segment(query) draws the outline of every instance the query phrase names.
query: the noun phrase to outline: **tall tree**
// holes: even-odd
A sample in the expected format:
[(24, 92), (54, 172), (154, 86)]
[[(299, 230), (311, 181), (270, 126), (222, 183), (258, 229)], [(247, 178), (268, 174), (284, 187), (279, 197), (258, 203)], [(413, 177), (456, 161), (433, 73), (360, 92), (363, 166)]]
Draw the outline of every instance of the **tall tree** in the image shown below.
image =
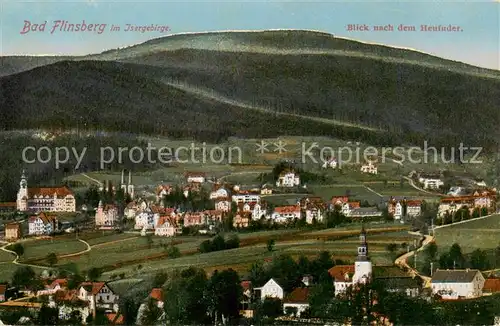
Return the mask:
[(239, 305), (243, 294), (240, 283), (240, 279), (236, 271), (229, 269), (221, 272), (215, 271), (214, 272), (209, 280), (205, 291), (205, 295), (208, 311), (215, 325), (220, 321), (224, 324), (236, 324), (239, 314)]

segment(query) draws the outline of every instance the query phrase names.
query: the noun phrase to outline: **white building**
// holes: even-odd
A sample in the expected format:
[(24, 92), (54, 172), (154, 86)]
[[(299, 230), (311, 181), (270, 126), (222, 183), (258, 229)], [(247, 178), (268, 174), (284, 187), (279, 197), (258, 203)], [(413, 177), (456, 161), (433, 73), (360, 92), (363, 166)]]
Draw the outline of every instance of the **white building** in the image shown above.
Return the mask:
[(290, 308), (295, 310), (294, 315), (296, 317), (300, 317), (301, 314), (309, 308), (309, 288), (305, 287), (300, 288), (296, 288), (284, 299), (283, 304), (283, 308), (285, 315)]
[(80, 300), (88, 302), (90, 307), (91, 311), (95, 310), (97, 308), (112, 310), (116, 312), (118, 311), (118, 304), (119, 296), (114, 293), (105, 282), (84, 282), (79, 286), (78, 291), (78, 297)]
[(279, 187), (292, 187), (299, 186), (300, 184), (300, 179), (299, 175), (295, 172), (291, 170), (286, 170), (282, 172), (281, 172), (276, 182), (276, 186)]
[(343, 293), (354, 284), (364, 284), (372, 280), (372, 264), (368, 254), (368, 247), (366, 237), (366, 233), (363, 226), (360, 236), (360, 244), (358, 248), (358, 254), (354, 266), (350, 265), (338, 265), (333, 267), (328, 271), (334, 280), (335, 294), (336, 296)]
[(360, 171), (363, 173), (373, 174), (377, 174), (378, 173), (378, 169), (376, 165), (371, 161), (368, 161), (368, 163), (364, 165), (362, 165)]
[(292, 206), (287, 206), (275, 207), (274, 211), (271, 216), (271, 219), (278, 223), (282, 223), (291, 220), (296, 219), (300, 219), (301, 215), (301, 209), (299, 205), (290, 205)]
[(438, 270), (433, 274), (431, 282), (432, 293), (440, 296), (444, 299), (467, 299), (481, 297), (482, 295), (482, 290), (485, 282), (484, 278), (479, 270), (466, 269), (464, 270)]
[(215, 199), (215, 209), (220, 211), (227, 212), (231, 211), (231, 202), (230, 198), (226, 197), (224, 198), (219, 198)]
[(30, 217), (28, 221), (28, 235), (49, 235), (54, 232), (58, 230), (58, 222), (56, 217), (51, 215), (47, 215), (46, 213), (42, 212), (35, 216)]
[(259, 288), (255, 288), (255, 290), (260, 291), (260, 296), (261, 300), (263, 300), (267, 297), (272, 298), (277, 298), (281, 300), (284, 298), (284, 289), (280, 286), (278, 282), (271, 278), (265, 285)]
[(156, 221), (155, 232), (154, 234), (158, 236), (165, 236), (169, 237), (175, 235), (177, 230), (177, 224), (176, 226), (174, 215), (164, 215), (160, 217), (158, 221)]
[(67, 186), (60, 187), (46, 188), (28, 188), (27, 178), (26, 178), (24, 170), (21, 177), (19, 192), (17, 194), (16, 206), (18, 211), (47, 212), (76, 212), (76, 202), (74, 194)]
[(422, 183), (423, 188), (426, 189), (437, 189), (444, 185), (444, 183), (438, 175), (423, 174), (421, 175), (420, 175), (418, 180), (421, 185)]
[(229, 198), (230, 194), (228, 190), (226, 188), (222, 187), (219, 188), (215, 190), (210, 193), (210, 199), (227, 198)]
[(242, 192), (243, 193), (239, 193), (232, 195), (232, 201), (236, 203), (242, 203), (255, 202), (259, 203), (261, 198), (260, 193)]
[(188, 183), (203, 183), (206, 181), (206, 177), (205, 173), (199, 172), (189, 172), (187, 173), (186, 174), (186, 179)]

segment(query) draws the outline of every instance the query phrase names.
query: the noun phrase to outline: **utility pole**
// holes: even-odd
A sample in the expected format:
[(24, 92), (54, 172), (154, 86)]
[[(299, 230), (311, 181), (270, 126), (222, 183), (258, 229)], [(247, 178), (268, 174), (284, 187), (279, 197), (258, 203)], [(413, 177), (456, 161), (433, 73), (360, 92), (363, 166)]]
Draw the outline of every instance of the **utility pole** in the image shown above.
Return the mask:
[(432, 278), (433, 274), (433, 262), (430, 262), (430, 275)]

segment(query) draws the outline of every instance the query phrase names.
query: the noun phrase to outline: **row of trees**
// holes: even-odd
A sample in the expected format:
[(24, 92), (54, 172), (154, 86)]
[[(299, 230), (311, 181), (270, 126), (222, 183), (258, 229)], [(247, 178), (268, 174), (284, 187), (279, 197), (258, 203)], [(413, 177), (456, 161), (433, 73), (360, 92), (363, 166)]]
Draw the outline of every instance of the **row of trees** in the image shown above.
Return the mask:
[(478, 208), (476, 207), (471, 213), (468, 207), (465, 206), (453, 213), (447, 212), (439, 219), (438, 219), (436, 224), (441, 225), (445, 225), (467, 220), (481, 217), (489, 214), (487, 207)]
[(476, 249), (469, 254), (464, 254), (459, 244), (455, 243), (450, 247), (448, 251), (438, 254), (438, 247), (436, 243), (432, 242), (424, 249), (424, 262), (420, 269), (424, 274), (431, 275), (431, 264), (436, 268), (438, 267), (442, 269), (458, 269), (469, 268), (481, 270), (487, 270), (495, 266), (500, 265), (500, 244), (492, 253), (485, 250)]
[(239, 238), (237, 234), (232, 234), (225, 240), (224, 236), (220, 234), (216, 236), (211, 240), (206, 240), (201, 243), (199, 247), (200, 253), (205, 253), (224, 250), (238, 248), (240, 244)]

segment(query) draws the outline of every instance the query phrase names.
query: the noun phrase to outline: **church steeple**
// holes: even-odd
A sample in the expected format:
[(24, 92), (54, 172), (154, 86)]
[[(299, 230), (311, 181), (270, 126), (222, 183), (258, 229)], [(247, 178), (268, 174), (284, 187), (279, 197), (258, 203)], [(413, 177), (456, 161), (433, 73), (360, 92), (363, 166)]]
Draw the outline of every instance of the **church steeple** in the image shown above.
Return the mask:
[(368, 253), (368, 246), (366, 236), (366, 232), (363, 224), (362, 227), (360, 235), (360, 244), (358, 247), (358, 252), (357, 261), (365, 261), (369, 260)]

